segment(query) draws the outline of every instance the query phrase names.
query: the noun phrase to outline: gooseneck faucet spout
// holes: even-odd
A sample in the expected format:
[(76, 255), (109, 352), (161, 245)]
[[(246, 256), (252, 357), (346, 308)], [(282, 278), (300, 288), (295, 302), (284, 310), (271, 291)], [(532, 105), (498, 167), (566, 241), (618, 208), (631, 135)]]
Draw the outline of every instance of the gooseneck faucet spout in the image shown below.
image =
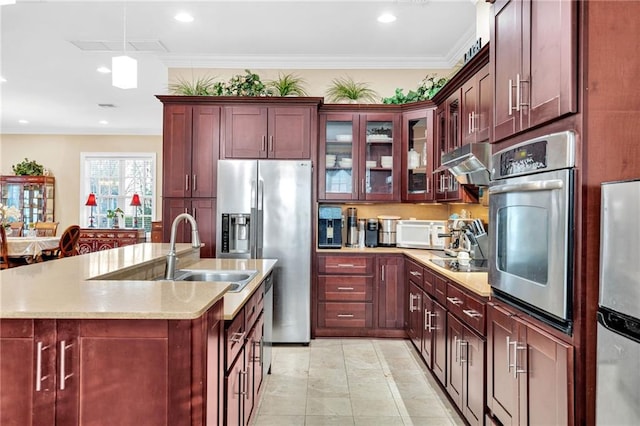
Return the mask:
[(174, 280), (176, 265), (176, 253), (175, 249), (177, 228), (179, 221), (185, 219), (190, 222), (192, 233), (191, 239), (192, 247), (195, 248), (200, 248), (201, 244), (196, 221), (192, 216), (186, 213), (182, 213), (177, 216), (172, 223), (170, 241), (170, 246), (169, 251), (166, 257), (167, 258), (165, 274), (165, 279), (170, 280)]

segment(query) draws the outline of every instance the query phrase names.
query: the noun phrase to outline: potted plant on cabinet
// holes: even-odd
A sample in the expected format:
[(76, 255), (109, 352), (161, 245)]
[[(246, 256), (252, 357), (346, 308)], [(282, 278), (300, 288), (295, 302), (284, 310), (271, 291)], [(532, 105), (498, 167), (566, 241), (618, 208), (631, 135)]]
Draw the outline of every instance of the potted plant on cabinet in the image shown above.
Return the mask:
[(108, 209), (106, 215), (108, 222), (108, 227), (116, 228), (120, 228), (120, 224), (124, 225), (124, 211), (118, 207), (114, 210)]
[(292, 73), (288, 74), (280, 74), (276, 80), (268, 81), (266, 85), (270, 94), (274, 96), (309, 96), (304, 88), (305, 80), (302, 78)]
[(369, 87), (368, 83), (361, 83), (355, 82), (350, 76), (332, 79), (331, 85), (327, 91), (327, 97), (329, 102), (338, 103), (342, 102), (357, 103), (375, 103), (378, 96), (376, 92)]

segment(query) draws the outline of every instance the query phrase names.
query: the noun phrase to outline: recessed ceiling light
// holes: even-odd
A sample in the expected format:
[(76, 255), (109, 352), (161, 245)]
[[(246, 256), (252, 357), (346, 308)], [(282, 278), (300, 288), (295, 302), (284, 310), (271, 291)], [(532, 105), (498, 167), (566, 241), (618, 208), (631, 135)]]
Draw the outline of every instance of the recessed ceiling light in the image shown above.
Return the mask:
[(396, 21), (396, 16), (390, 13), (382, 13), (377, 19), (378, 22), (385, 23), (390, 23)]
[(194, 17), (188, 13), (184, 12), (181, 12), (174, 16), (174, 19), (180, 22), (189, 23), (194, 21)]
[(28, 124), (29, 122), (30, 121), (23, 119), (21, 119), (17, 121), (21, 124)]
[(7, 81), (4, 77), (0, 76), (0, 82), (4, 83), (5, 82)]
[(105, 66), (101, 66), (97, 68), (97, 72), (105, 74), (111, 73), (111, 69)]
[(104, 125), (108, 124), (108, 121), (106, 120), (101, 120), (100, 119), (99, 124)]

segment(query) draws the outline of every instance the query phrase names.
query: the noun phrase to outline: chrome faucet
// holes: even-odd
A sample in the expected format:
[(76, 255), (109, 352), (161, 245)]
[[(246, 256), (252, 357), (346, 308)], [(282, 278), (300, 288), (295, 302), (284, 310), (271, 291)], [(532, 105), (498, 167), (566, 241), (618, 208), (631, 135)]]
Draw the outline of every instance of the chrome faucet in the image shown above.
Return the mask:
[(177, 216), (172, 223), (170, 241), (170, 247), (166, 258), (167, 258), (165, 273), (165, 280), (174, 280), (176, 265), (176, 259), (175, 242), (178, 224), (180, 220), (185, 219), (189, 221), (192, 229), (191, 234), (192, 232), (191, 240), (193, 248), (200, 248), (201, 243), (195, 218), (187, 213), (182, 213)]

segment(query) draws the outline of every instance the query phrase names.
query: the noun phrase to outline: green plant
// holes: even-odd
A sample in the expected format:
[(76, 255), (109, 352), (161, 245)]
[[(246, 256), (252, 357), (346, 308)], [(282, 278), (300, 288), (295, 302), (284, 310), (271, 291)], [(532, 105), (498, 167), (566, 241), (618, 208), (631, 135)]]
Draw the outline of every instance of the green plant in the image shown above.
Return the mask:
[(335, 103), (345, 101), (359, 101), (363, 103), (375, 103), (378, 96), (376, 92), (369, 87), (368, 83), (360, 83), (356, 82), (350, 77), (334, 78), (329, 88), (326, 93), (329, 102)]
[(265, 84), (261, 80), (259, 75), (252, 72), (246, 68), (245, 75), (238, 74), (232, 77), (224, 86), (224, 91), (223, 95), (230, 96), (267, 96), (268, 94)]
[(281, 72), (276, 80), (268, 81), (266, 85), (270, 93), (274, 96), (309, 96), (303, 87), (306, 82), (304, 79), (291, 73), (287, 74), (281, 74)]
[(107, 210), (106, 218), (111, 219), (115, 218), (117, 214), (124, 214), (124, 213), (123, 209), (122, 211), (119, 207), (113, 210), (109, 209), (110, 210)]
[(427, 75), (424, 79), (420, 81), (416, 90), (411, 90), (405, 95), (402, 88), (396, 88), (394, 96), (382, 99), (383, 104), (402, 104), (431, 99), (447, 82), (447, 78), (441, 77), (439, 78), (434, 75)]
[(12, 171), (17, 175), (22, 175), (39, 176), (43, 175), (44, 167), (35, 161), (30, 161), (26, 157), (23, 162), (17, 164), (12, 166)]
[(197, 96), (209, 96), (216, 95), (221, 83), (215, 82), (215, 77), (207, 76), (199, 77), (194, 80), (189, 81), (181, 77), (177, 78), (177, 82), (169, 85), (169, 92), (176, 95)]

